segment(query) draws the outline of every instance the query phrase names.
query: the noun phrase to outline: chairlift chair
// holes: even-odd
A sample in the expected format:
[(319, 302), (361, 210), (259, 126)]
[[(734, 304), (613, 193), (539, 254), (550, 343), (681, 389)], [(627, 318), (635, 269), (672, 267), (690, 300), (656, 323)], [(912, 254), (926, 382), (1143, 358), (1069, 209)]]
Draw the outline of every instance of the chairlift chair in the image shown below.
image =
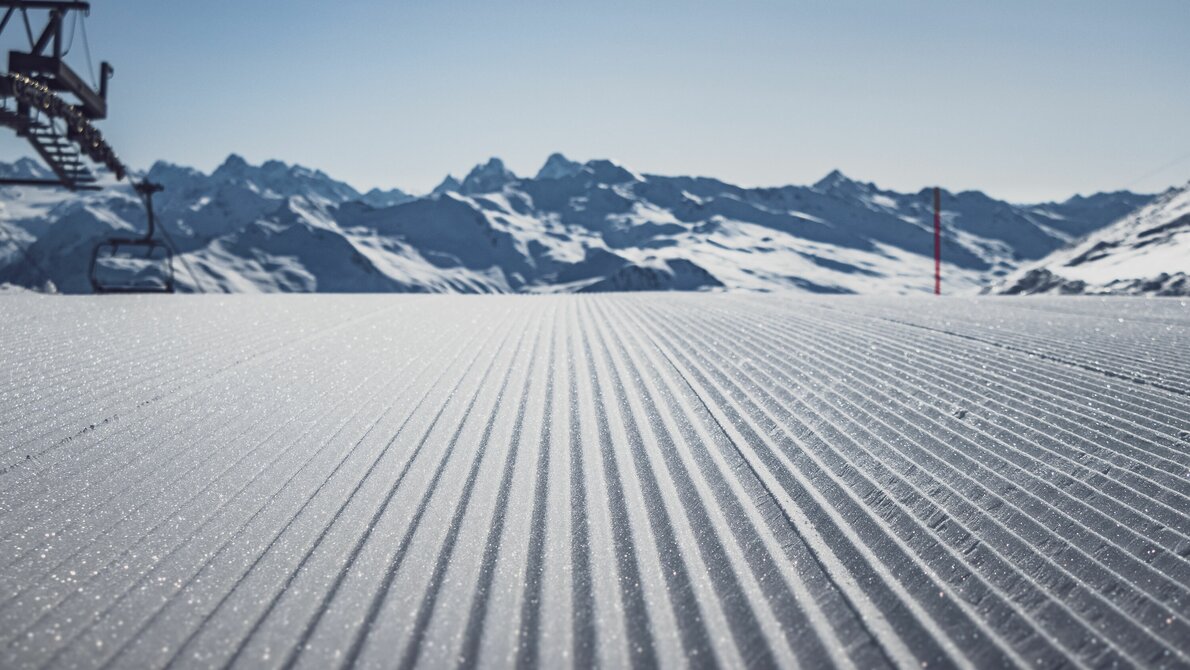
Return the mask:
[(173, 261), (174, 254), (169, 245), (155, 238), (156, 221), (152, 204), (152, 194), (162, 190), (162, 186), (144, 180), (133, 186), (144, 201), (148, 223), (146, 233), (143, 237), (113, 237), (98, 243), (93, 249), (89, 273), (90, 282), (95, 293), (173, 293), (175, 289)]
[[(107, 117), (108, 82), (114, 70), (106, 61), (100, 64), (98, 82), (92, 86), (63, 60), (71, 46), (63, 39), (65, 17), (73, 12), (80, 25), (89, 65), (91, 61), (83, 19), (91, 7), (85, 0), (0, 0), (0, 35), (18, 14), (29, 39), (29, 51), (10, 51), (7, 72), (0, 72), (0, 126), (8, 126), (27, 141), (55, 175), (52, 179), (22, 178), (0, 178), (0, 185), (60, 187), (74, 191), (99, 189), (99, 181), (86, 162), (107, 168), (118, 180), (129, 176), (127, 170), (93, 122)], [(144, 237), (114, 237), (98, 243), (92, 251), (89, 278), (95, 293), (172, 293), (175, 289), (173, 263), (174, 253), (163, 229), (161, 241), (155, 237), (156, 226), (151, 195), (163, 189), (158, 185), (143, 181), (133, 185), (146, 206), (148, 226)], [(33, 31), (30, 13), (47, 12), (42, 30)]]

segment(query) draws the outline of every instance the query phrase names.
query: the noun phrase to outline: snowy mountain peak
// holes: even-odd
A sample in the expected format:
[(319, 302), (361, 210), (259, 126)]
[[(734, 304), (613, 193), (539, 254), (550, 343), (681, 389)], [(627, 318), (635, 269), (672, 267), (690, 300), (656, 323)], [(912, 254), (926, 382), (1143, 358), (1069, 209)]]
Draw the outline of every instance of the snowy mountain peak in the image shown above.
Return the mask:
[(406, 202), (414, 199), (414, 196), (408, 194), (400, 189), (395, 188), (387, 190), (382, 190), (378, 188), (373, 188), (361, 196), (362, 201), (376, 208), (381, 208), (388, 207)]
[[(319, 171), (272, 160), (256, 167), (233, 154), (213, 174), (160, 162), (149, 173), (167, 187), (155, 203), (159, 220), (199, 279), (178, 275), (184, 291), (204, 287), (233, 291), (313, 290), (510, 291), (783, 289), (823, 293), (911, 293), (932, 287), (932, 237), (924, 224), (932, 207), (928, 192), (899, 193), (852, 181), (836, 171), (815, 188), (800, 186), (748, 189), (705, 177), (639, 175), (610, 160), (587, 160), (571, 178), (518, 178), (497, 158), (471, 169), (463, 182), (448, 176), (431, 197), (410, 197), (399, 190), (359, 192)], [(49, 279), (64, 292), (89, 292), (86, 274), (94, 241), (144, 228), (144, 211), (126, 183), (87, 194), (49, 193), (13, 187), (0, 195), (0, 281), (39, 287)], [(946, 285), (951, 292), (976, 288), (1068, 243), (1079, 230), (1094, 230), (1107, 212), (1151, 201), (1151, 196), (1121, 194), (1071, 203), (1017, 206), (968, 192), (946, 197)], [(1142, 253), (1178, 251), (1159, 241), (1179, 237), (1186, 221), (1168, 205), (1129, 238)], [(559, 154), (547, 160), (547, 174), (565, 174), (577, 165)], [(36, 164), (0, 166), (0, 171), (33, 170)], [(1079, 265), (1089, 267), (1094, 250)]]
[(852, 194), (876, 189), (874, 184), (865, 183), (850, 178), (836, 168), (812, 186), (814, 190), (824, 193), (841, 194)]
[(448, 174), (439, 185), (434, 188), (429, 195), (434, 196), (442, 195), (449, 192), (458, 192), (461, 187), (461, 183), (457, 178), (452, 175)]
[[(1169, 190), (1142, 207), (1108, 226), (1097, 229), (1071, 246), (1058, 250), (1036, 263), (1020, 268), (991, 290), (1009, 294), (1055, 293), (1073, 294), (1140, 293), (1154, 295), (1190, 295), (1190, 182), (1181, 188)], [(1097, 195), (1067, 205), (1085, 206), (1086, 201), (1100, 199)]]
[(506, 185), (517, 180), (516, 175), (506, 168), (501, 159), (494, 157), (486, 162), (473, 168), (464, 179), (459, 190), (463, 194), (474, 194), (494, 192), (502, 190)]
[(546, 162), (538, 172), (535, 179), (539, 180), (546, 179), (556, 179), (568, 177), (576, 175), (583, 169), (583, 165), (577, 162), (569, 160), (561, 153), (555, 152), (549, 156)]
[(165, 197), (172, 197), (180, 192), (186, 191), (190, 185), (195, 185), (207, 180), (207, 176), (197, 169), (187, 166), (182, 166), (164, 161), (157, 161), (151, 167), (146, 176), (149, 181), (159, 184), (164, 187), (166, 193)]
[(304, 196), (312, 202), (336, 204), (361, 198), (361, 194), (348, 184), (334, 180), (321, 171), (270, 159), (259, 166), (253, 166), (241, 156), (233, 153), (209, 176), (212, 182), (234, 188), (244, 188), (272, 197)]
[[(1132, 199), (1138, 196), (1128, 191), (1119, 190), (1117, 191), (1108, 191), (1096, 193), (1090, 195), (1076, 194), (1059, 204), (1067, 206), (1097, 206), (1105, 202), (1122, 199)], [(1165, 191), (1167, 192), (1179, 190), (1175, 187)]]
[(643, 177), (613, 161), (605, 159), (589, 160), (584, 166), (584, 171), (591, 173), (596, 183), (610, 185), (631, 182), (643, 181)]
[(819, 190), (824, 190), (838, 184), (851, 181), (840, 170), (834, 169), (829, 173), (818, 181), (813, 184), (812, 188)]
[(311, 179), (321, 181), (333, 181), (328, 175), (320, 170), (309, 168), (296, 164), (290, 165), (278, 160), (268, 160), (263, 163), (260, 168), (261, 173), (272, 178)]
[(223, 163), (212, 172), (212, 176), (242, 176), (251, 166), (243, 157), (236, 153), (232, 153), (225, 159)]
[(49, 169), (33, 158), (23, 157), (10, 164), (0, 163), (0, 177), (11, 179), (41, 179), (52, 178), (53, 174)]

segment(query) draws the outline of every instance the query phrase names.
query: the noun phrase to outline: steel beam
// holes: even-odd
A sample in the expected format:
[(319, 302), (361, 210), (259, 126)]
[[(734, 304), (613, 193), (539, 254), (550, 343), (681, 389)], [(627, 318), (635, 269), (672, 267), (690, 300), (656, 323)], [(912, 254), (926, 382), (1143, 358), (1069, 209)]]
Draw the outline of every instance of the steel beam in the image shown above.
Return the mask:
[(35, 10), (50, 9), (56, 9), (64, 11), (69, 11), (76, 10), (85, 12), (90, 10), (90, 3), (86, 2), (70, 0), (0, 0), (0, 8), (31, 9)]

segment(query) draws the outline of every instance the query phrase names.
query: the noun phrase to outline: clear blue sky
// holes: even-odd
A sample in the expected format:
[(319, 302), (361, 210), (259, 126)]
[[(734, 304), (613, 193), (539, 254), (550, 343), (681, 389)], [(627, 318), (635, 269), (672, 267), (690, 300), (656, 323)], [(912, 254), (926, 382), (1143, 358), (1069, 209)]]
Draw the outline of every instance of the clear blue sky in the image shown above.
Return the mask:
[[(553, 150), (580, 159), (609, 156), (641, 172), (709, 175), (747, 186), (813, 182), (833, 168), (885, 187), (908, 190), (936, 183), (955, 189), (978, 188), (1000, 197), (1026, 202), (1118, 188), (1153, 191), (1190, 180), (1190, 0), (913, 1), (789, 0), (571, 2), (563, 1), (488, 2), (376, 0), (95, 0), (87, 23), (93, 54), (113, 62), (112, 117), (101, 126), (126, 161), (141, 168), (160, 158), (209, 170), (234, 151), (257, 163), (270, 157), (317, 167), (360, 188), (397, 186), (418, 192), (491, 156), (500, 156), (519, 174), (532, 174)], [(0, 144), (11, 157), (16, 144)]]

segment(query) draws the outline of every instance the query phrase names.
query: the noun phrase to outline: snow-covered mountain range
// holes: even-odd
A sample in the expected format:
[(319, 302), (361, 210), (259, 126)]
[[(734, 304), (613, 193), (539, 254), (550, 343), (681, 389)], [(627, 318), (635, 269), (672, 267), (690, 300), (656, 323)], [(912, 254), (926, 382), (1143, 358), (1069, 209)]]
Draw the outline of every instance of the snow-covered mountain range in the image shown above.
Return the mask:
[(1178, 189), (1172, 189), (1145, 206), (1109, 226), (1095, 231), (1074, 245), (1059, 250), (1039, 261), (1025, 265), (990, 290), (998, 293), (1013, 294), (1051, 293), (1068, 294), (1115, 294), (1190, 295), (1190, 183)]
[[(428, 195), (414, 196), (397, 189), (363, 193), (319, 171), (275, 161), (253, 166), (234, 154), (210, 174), (160, 161), (146, 175), (166, 188), (155, 200), (159, 220), (181, 253), (177, 279), (183, 291), (462, 292), (530, 292), (636, 290), (787, 289), (823, 293), (906, 293), (932, 290), (932, 204), (929, 189), (901, 194), (833, 172), (813, 185), (746, 189), (706, 177), (644, 175), (609, 160), (573, 161), (555, 153), (532, 178), (515, 175), (497, 158), (477, 166), (460, 179), (448, 177)], [(1121, 191), (1038, 205), (1015, 205), (972, 191), (943, 194), (945, 290), (976, 290), (1147, 204), (1153, 197)], [(92, 247), (102, 238), (144, 231), (144, 212), (127, 184), (111, 184), (100, 192), (72, 194), (18, 187), (0, 188), (0, 281), (35, 288), (51, 282), (62, 292), (90, 292), (87, 275)], [(38, 163), (24, 159), (0, 166), (0, 175), (45, 176)]]

